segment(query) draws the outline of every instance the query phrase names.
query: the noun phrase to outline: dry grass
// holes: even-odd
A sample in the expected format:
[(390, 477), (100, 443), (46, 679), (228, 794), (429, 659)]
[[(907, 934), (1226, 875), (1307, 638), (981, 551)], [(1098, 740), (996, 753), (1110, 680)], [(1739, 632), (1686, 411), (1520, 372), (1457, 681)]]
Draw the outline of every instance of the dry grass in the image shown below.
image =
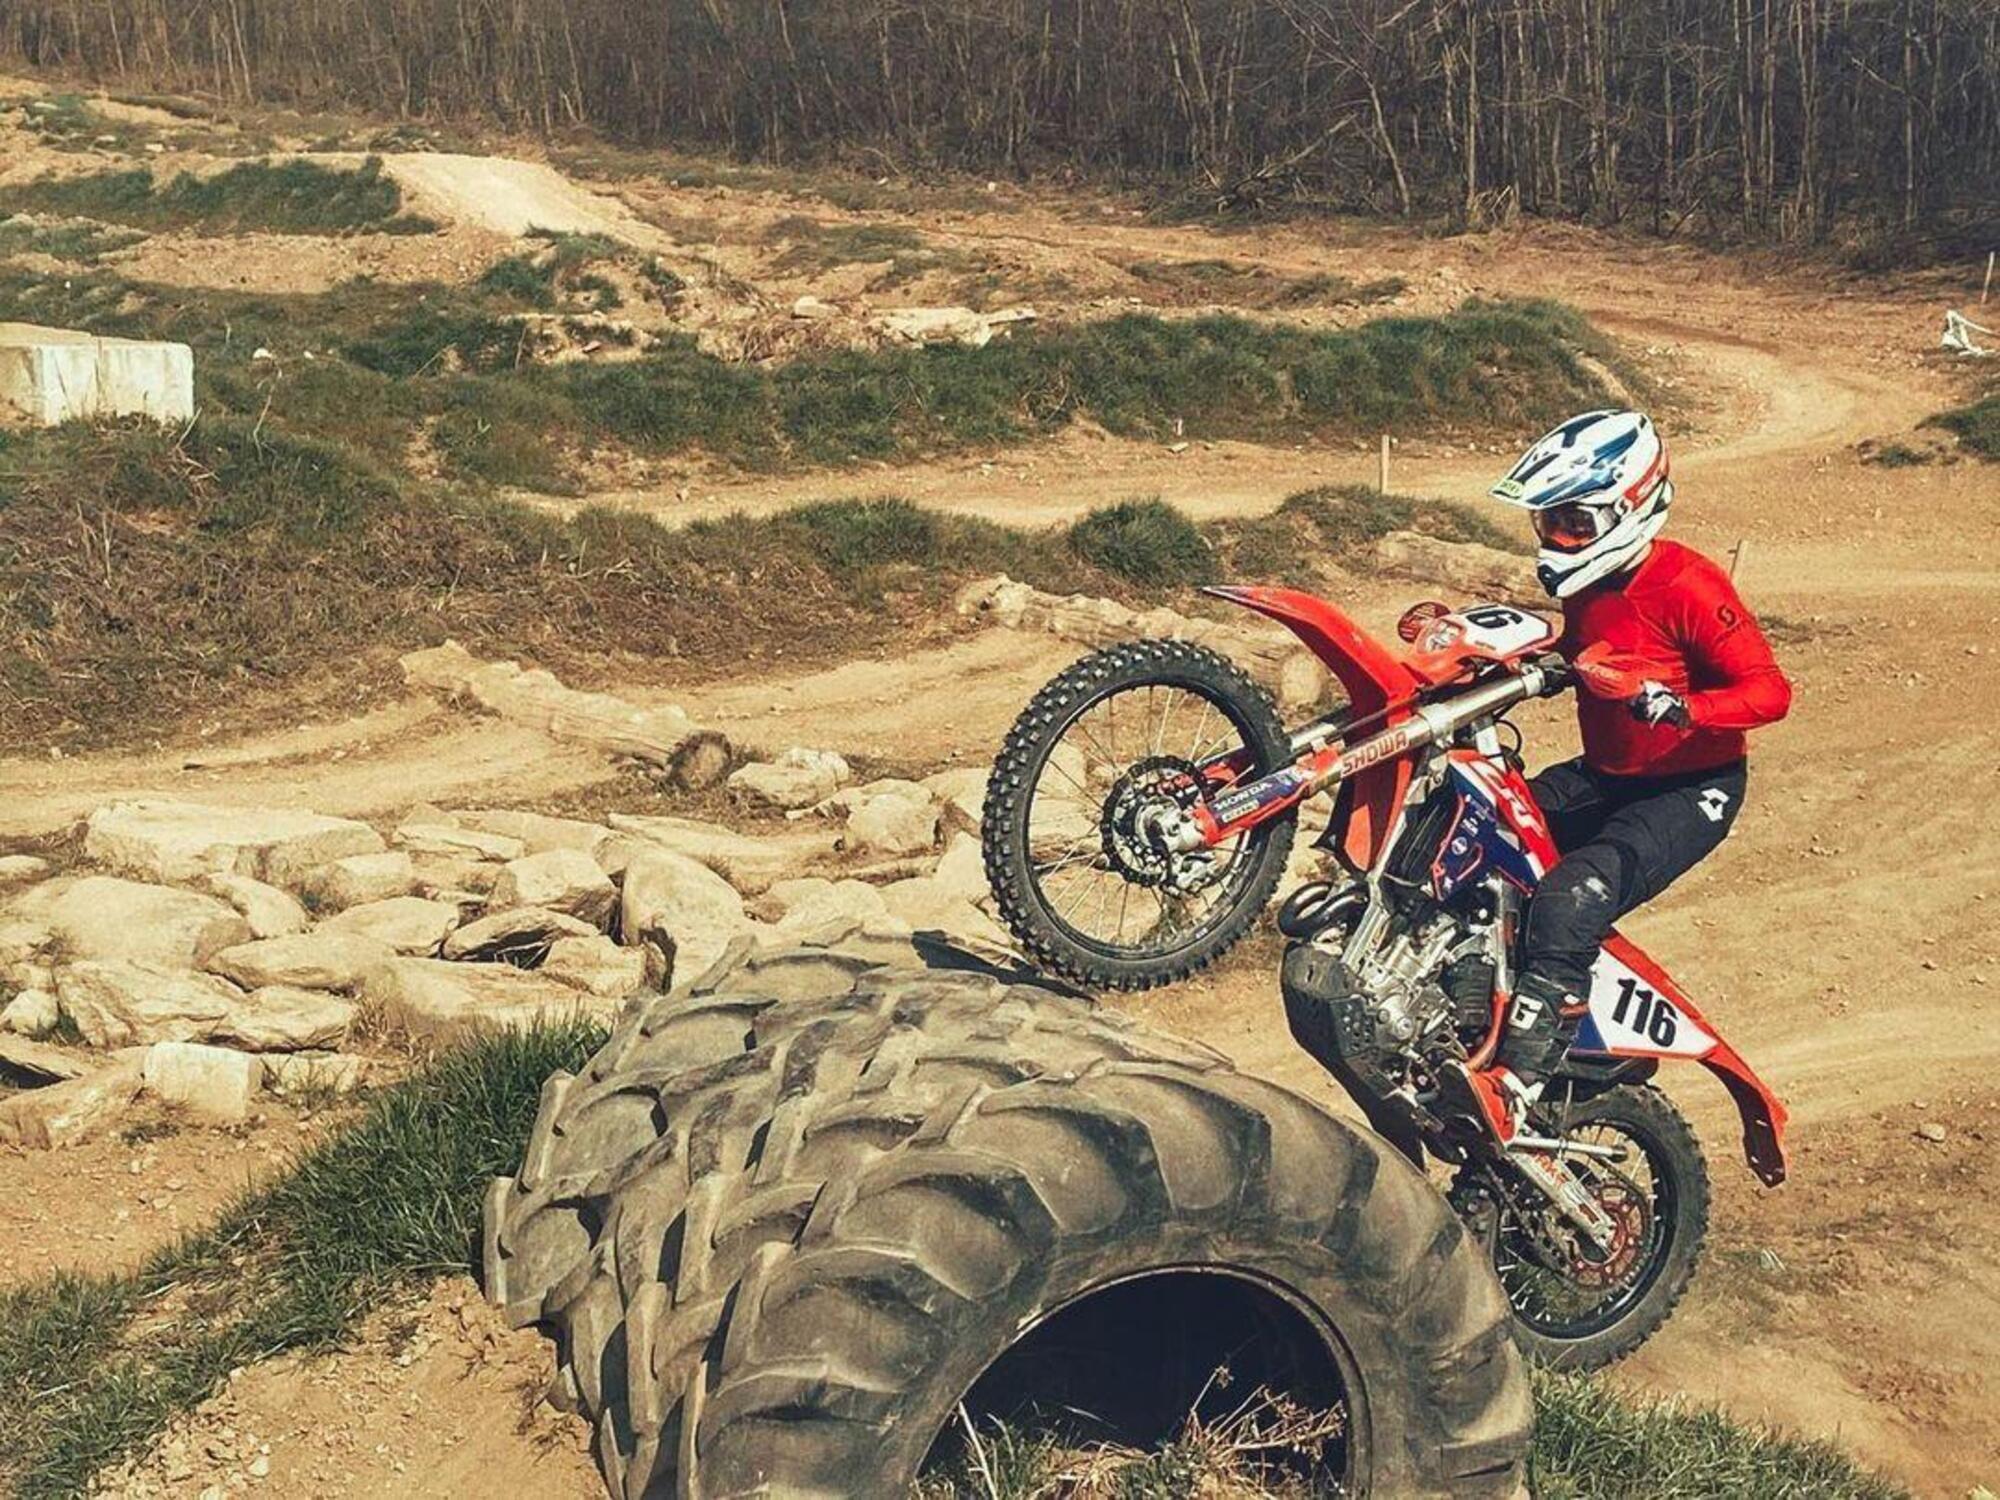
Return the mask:
[(1303, 1497), (1325, 1492), (1313, 1477), (1326, 1452), (1345, 1432), (1345, 1414), (1341, 1410), (1315, 1411), (1261, 1386), (1214, 1416), (1201, 1412), (1211, 1393), (1227, 1388), (1228, 1370), (1215, 1370), (1176, 1434), (1150, 1451), (1113, 1443), (1070, 1444), (1056, 1433), (998, 1422), (977, 1425), (961, 1403), (950, 1458), (917, 1485), (919, 1500), (950, 1500), (962, 1496), (985, 1500), (1170, 1500), (1198, 1496), (1206, 1500), (1248, 1500), (1252, 1497)]

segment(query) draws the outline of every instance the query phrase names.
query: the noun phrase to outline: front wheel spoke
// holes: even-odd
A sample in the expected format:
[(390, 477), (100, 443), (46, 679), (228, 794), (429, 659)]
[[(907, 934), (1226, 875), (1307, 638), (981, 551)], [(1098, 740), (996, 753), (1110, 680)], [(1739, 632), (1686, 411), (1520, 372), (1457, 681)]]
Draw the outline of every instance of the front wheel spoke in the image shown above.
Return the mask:
[(1102, 852), (1087, 833), (1075, 840), (1048, 863), (1034, 865), (1034, 871), (1038, 880), (1045, 884), (1049, 879), (1067, 869), (1074, 868), (1081, 864), (1087, 867), (1099, 868), (1095, 859)]
[[(1097, 931), (1096, 922), (1109, 907), (1112, 890), (1112, 885), (1099, 881), (1100, 899), (1092, 908), (1092, 931)], [(1129, 883), (1119, 879), (1115, 884), (1119, 890), (1129, 889)]]
[(1079, 881), (1072, 882), (1074, 892), (1069, 901), (1059, 907), (1059, 914), (1067, 921), (1074, 913), (1086, 893), (1095, 888), (1096, 882)]
[(1202, 713), (1197, 720), (1188, 753), (1188, 759), (1197, 765), (1201, 764), (1201, 758), (1197, 753), (1202, 743), (1202, 735), (1213, 712), (1213, 705), (1206, 699), (1202, 699)]

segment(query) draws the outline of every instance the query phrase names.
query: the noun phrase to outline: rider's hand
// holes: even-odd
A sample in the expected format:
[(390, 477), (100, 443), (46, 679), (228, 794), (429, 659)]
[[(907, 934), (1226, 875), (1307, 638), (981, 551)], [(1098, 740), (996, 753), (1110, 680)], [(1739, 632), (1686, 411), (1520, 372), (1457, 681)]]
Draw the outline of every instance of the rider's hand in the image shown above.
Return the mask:
[(1628, 707), (1634, 718), (1649, 725), (1667, 724), (1680, 728), (1691, 727), (1691, 716), (1686, 701), (1672, 689), (1655, 680), (1647, 680), (1642, 685), (1641, 691), (1628, 702)]

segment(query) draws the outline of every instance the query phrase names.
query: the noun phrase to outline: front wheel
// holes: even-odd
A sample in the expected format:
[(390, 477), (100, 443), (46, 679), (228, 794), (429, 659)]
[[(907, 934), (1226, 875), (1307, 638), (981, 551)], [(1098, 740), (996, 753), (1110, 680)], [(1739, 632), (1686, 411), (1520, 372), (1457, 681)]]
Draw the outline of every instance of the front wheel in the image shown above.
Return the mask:
[(1152, 830), (1232, 784), (1253, 780), (1290, 761), (1290, 740), (1267, 693), (1235, 665), (1212, 650), (1186, 642), (1150, 640), (1115, 646), (1080, 659), (1041, 690), (1012, 727), (988, 782), (982, 832), (985, 865), (1001, 917), (1030, 953), (1047, 968), (1085, 986), (1136, 991), (1182, 979), (1216, 959), (1244, 936), (1275, 890), (1294, 839), (1295, 814), (1275, 818), (1210, 849), (1177, 852), (1164, 848)]
[(1664, 1324), (1692, 1280), (1707, 1228), (1710, 1196), (1705, 1160), (1691, 1126), (1663, 1093), (1648, 1085), (1622, 1085), (1569, 1107), (1550, 1121), (1549, 1134), (1587, 1147), (1610, 1148), (1611, 1156), (1565, 1158), (1618, 1228), (1610, 1246), (1596, 1246), (1517, 1179), (1488, 1163), (1462, 1168), (1450, 1196), (1454, 1206), (1488, 1247), (1494, 1269), (1513, 1307), (1516, 1342), (1531, 1359), (1555, 1369), (1601, 1369), (1633, 1352)]

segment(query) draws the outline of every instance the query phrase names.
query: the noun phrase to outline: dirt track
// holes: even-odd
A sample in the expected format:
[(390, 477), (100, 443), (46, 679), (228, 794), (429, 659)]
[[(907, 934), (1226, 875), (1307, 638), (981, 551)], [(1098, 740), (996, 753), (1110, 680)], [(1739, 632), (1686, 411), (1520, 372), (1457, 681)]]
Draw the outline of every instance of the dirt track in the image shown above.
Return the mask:
[[(1914, 296), (1831, 295), (1809, 281), (1758, 283), (1705, 255), (1617, 246), (1574, 231), (1452, 241), (1370, 239), (1365, 257), (1405, 265), (1412, 280), (1449, 268), (1470, 290), (1566, 296), (1635, 342), (1674, 345), (1704, 401), (1698, 436), (1677, 446), (1675, 534), (1718, 555), (1747, 537), (1740, 584), (1775, 629), (1799, 691), (1793, 718), (1759, 737), (1751, 802), (1728, 848), (1631, 925), (1792, 1104), (1795, 1180), (1773, 1193), (1736, 1162), (1727, 1100), (1703, 1075), (1666, 1080), (1703, 1127), (1718, 1188), (1714, 1250), (1685, 1309), (1619, 1378), (1838, 1440), (1930, 1496), (2000, 1483), (2000, 1172), (1995, 1163), (2000, 1063), (2000, 784), (1990, 723), (2000, 708), (2000, 480), (1975, 464), (1894, 470), (1860, 464), (1853, 442), (1905, 433), (1950, 392), (1915, 356), (1929, 343), (1934, 306)], [(529, 802), (601, 775), (601, 765), (514, 730), (411, 706), (228, 748), (0, 765), (0, 833), (49, 829), (113, 794), (141, 790), (362, 812), (478, 796)], [(1261, 509), (1309, 483), (1372, 477), (1373, 455), (1198, 446), (1186, 453), (1077, 433), (1048, 446), (873, 475), (704, 483), (683, 503), (672, 489), (605, 497), (676, 518), (881, 490), (1015, 522), (1057, 519), (1125, 494), (1160, 493), (1200, 515)], [(911, 657), (688, 691), (637, 689), (737, 724), (745, 740), (982, 764), (1027, 693), (1070, 652), (1045, 640), (992, 633)], [(1132, 1002), (1134, 1008), (1323, 1099), (1330, 1090), (1285, 1035), (1269, 973), (1235, 964), (1225, 974)], [(417, 1436), (441, 1419), (492, 1432), (499, 1382), (463, 1381), (452, 1398), (368, 1409), (379, 1442), (413, 1456), (395, 1475), (336, 1465), (273, 1475), (281, 1493), (460, 1493), (464, 1467), (425, 1471)], [(1116, 224), (1078, 233), (1093, 245), (1347, 270), (1354, 256), (1297, 228), (1234, 238)], [(1447, 452), (1413, 439), (1397, 458), (1397, 487), (1474, 499), (1499, 465), (1493, 453)], [(1068, 230), (1031, 212), (953, 226), (959, 232), (1037, 240)], [(1382, 626), (1419, 588), (1369, 584), (1343, 602)], [(1555, 717), (1532, 721), (1531, 759), (1567, 753), (1569, 728)], [(498, 1452), (481, 1477), (489, 1489), (538, 1478)], [(1942, 1145), (1915, 1137), (1925, 1122), (1946, 1126)]]

